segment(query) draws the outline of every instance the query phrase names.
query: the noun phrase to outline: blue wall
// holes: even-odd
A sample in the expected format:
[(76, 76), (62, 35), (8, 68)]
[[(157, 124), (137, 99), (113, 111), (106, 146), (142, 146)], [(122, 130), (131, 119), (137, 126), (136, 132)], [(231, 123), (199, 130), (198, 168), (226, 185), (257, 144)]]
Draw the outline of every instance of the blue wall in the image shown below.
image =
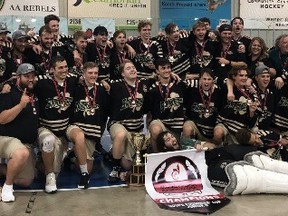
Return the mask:
[(170, 22), (174, 22), (178, 25), (180, 29), (190, 29), (195, 22), (195, 18), (207, 17), (211, 19), (212, 28), (215, 28), (219, 23), (219, 19), (226, 19), (231, 20), (231, 0), (215, 0), (213, 2), (224, 3), (220, 5), (214, 10), (209, 10), (208, 0), (159, 0), (160, 5), (159, 6), (160, 24), (160, 28), (164, 29), (166, 25)]

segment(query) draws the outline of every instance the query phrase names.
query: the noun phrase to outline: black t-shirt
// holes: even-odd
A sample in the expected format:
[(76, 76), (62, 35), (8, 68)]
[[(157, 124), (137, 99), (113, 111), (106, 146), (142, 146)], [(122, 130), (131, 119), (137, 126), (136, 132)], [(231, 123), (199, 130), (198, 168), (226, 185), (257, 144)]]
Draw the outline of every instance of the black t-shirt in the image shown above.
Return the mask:
[[(3, 136), (15, 137), (24, 143), (34, 143), (37, 137), (38, 120), (39, 116), (38, 99), (34, 97), (34, 106), (32, 106), (33, 103), (28, 103), (26, 107), (20, 112), (14, 120), (4, 125), (0, 125), (0, 135)], [(0, 94), (0, 112), (10, 109), (15, 106), (20, 102), (22, 95), (22, 91), (13, 85), (10, 92), (6, 94)], [(35, 111), (36, 108), (36, 113)]]

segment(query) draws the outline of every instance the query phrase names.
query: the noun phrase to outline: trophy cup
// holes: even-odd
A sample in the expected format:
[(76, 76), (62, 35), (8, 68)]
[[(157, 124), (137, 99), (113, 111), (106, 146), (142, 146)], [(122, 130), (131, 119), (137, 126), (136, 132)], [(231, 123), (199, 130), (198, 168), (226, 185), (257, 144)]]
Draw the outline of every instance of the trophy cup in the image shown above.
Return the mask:
[(135, 155), (134, 163), (132, 166), (132, 172), (131, 172), (129, 184), (133, 186), (143, 186), (145, 183), (145, 164), (141, 162), (141, 153), (140, 153), (145, 143), (145, 135), (141, 133), (133, 133), (131, 134), (132, 138), (132, 145), (136, 152), (136, 157)]

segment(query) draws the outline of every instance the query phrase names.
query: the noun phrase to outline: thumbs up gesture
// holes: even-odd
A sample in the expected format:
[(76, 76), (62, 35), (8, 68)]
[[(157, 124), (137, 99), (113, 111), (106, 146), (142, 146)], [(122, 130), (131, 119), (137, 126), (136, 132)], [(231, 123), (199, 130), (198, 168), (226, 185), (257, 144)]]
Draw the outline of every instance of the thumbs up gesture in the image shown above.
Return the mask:
[(26, 106), (30, 101), (29, 96), (27, 94), (27, 89), (25, 88), (23, 92), (21, 97), (20, 104), (22, 108), (25, 108)]

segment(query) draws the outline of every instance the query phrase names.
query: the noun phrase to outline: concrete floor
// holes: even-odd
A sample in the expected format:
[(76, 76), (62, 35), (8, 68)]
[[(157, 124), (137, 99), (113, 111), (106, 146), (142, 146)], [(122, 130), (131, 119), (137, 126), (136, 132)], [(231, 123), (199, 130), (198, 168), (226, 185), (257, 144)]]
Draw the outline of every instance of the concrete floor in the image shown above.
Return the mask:
[[(108, 188), (92, 190), (70, 191), (60, 191), (56, 194), (49, 195), (43, 192), (32, 193), (28, 192), (15, 193), (16, 199), (15, 203), (6, 203), (0, 202), (0, 216), (62, 216), (66, 215), (73, 216), (88, 216), (92, 215), (103, 216), (168, 216), (200, 215), (197, 214), (177, 212), (160, 209), (153, 201), (146, 192), (144, 187), (118, 187), (116, 188)], [(229, 197), (231, 200), (230, 204), (212, 214), (214, 216), (288, 216), (288, 195), (246, 195), (242, 196)]]

